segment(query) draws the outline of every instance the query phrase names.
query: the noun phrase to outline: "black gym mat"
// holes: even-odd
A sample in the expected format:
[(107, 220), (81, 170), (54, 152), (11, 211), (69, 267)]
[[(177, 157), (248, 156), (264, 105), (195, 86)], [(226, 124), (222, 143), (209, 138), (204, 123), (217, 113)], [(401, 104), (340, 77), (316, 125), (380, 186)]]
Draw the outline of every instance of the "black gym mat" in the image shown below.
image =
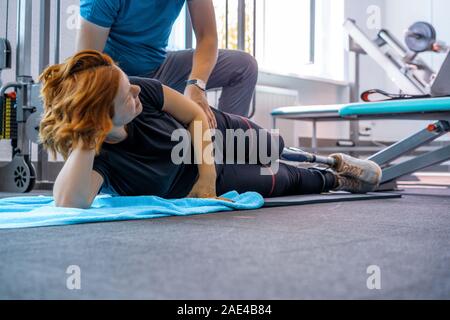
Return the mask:
[[(287, 206), (291, 206), (326, 203), (343, 202), (386, 199), (397, 199), (403, 197), (399, 194), (391, 193), (372, 193), (360, 195), (345, 193), (344, 191), (335, 193), (316, 195), (302, 195), (283, 197), (265, 199), (264, 207), (266, 208)], [(0, 199), (4, 198), (22, 196), (42, 195), (51, 196), (52, 192), (50, 191), (35, 191), (27, 194), (0, 193)]]
[(314, 204), (330, 203), (337, 202), (363, 201), (366, 200), (395, 199), (403, 197), (399, 194), (391, 193), (372, 193), (364, 194), (334, 193), (328, 193), (330, 194), (313, 195), (309, 195), (293, 196), (273, 198), (265, 199), (265, 203), (264, 207), (268, 208), (272, 207), (291, 206)]

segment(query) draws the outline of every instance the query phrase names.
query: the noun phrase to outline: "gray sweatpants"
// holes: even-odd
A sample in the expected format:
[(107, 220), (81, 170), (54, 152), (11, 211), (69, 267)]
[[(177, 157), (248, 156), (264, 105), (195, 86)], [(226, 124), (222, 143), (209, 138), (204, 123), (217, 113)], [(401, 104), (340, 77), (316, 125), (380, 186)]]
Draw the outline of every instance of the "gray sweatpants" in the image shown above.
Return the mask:
[[(256, 85), (258, 73), (258, 68), (256, 60), (249, 54), (241, 51), (233, 50), (223, 50), (219, 50), (217, 63), (211, 75), (207, 84), (207, 90), (211, 89), (222, 88), (222, 93), (219, 102), (218, 109), (224, 112), (242, 116), (248, 116), (250, 105)], [(186, 82), (191, 72), (193, 59), (194, 50), (183, 50), (181, 51), (169, 52), (165, 61), (155, 72), (151, 73), (148, 77), (157, 79), (166, 85), (184, 94)]]

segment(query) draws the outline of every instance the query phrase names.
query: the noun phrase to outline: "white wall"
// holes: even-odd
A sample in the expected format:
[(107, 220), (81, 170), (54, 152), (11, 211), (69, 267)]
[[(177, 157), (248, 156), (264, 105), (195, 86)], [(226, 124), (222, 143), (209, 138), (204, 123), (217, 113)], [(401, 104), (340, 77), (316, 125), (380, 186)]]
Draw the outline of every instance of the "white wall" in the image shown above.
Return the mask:
[[(381, 13), (381, 24), (384, 24), (385, 16), (384, 14), (385, 10), (385, 3), (390, 1), (380, 0), (346, 0), (345, 5), (345, 18), (355, 20), (357, 24), (362, 30), (365, 33), (371, 38), (375, 38), (377, 34), (377, 30), (369, 28), (368, 24), (368, 20), (370, 16), (368, 12), (368, 7), (378, 7)], [(362, 92), (368, 89), (383, 87), (385, 82), (384, 72), (370, 57), (363, 55), (361, 56), (360, 73), (360, 90)], [(351, 66), (347, 65), (347, 70), (349, 70)], [(352, 62), (347, 60), (347, 64)]]

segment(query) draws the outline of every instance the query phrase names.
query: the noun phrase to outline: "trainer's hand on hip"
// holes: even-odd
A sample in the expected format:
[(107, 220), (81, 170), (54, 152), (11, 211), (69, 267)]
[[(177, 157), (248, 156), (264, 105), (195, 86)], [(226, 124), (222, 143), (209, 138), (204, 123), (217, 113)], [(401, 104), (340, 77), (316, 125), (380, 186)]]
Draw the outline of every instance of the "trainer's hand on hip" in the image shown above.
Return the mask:
[(195, 102), (202, 108), (206, 115), (207, 116), (209, 125), (211, 129), (213, 129), (217, 128), (217, 124), (215, 116), (211, 109), (207, 100), (206, 93), (195, 85), (188, 85), (185, 90), (185, 91), (184, 95), (189, 98)]

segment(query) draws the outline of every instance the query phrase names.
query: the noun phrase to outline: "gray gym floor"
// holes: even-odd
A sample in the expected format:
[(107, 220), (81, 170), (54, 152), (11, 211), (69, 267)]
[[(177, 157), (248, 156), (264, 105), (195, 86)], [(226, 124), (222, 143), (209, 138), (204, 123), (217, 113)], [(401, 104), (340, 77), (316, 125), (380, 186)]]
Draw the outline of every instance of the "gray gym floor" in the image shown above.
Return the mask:
[[(0, 299), (338, 299), (450, 299), (450, 177), (409, 181), (401, 199), (299, 206), (197, 216), (158, 219), (16, 230), (0, 230)], [(66, 288), (67, 268), (72, 265), (81, 267), (81, 290), (72, 291)], [(372, 265), (380, 266), (381, 274), (381, 290), (368, 290), (366, 282), (368, 277), (367, 268)]]

